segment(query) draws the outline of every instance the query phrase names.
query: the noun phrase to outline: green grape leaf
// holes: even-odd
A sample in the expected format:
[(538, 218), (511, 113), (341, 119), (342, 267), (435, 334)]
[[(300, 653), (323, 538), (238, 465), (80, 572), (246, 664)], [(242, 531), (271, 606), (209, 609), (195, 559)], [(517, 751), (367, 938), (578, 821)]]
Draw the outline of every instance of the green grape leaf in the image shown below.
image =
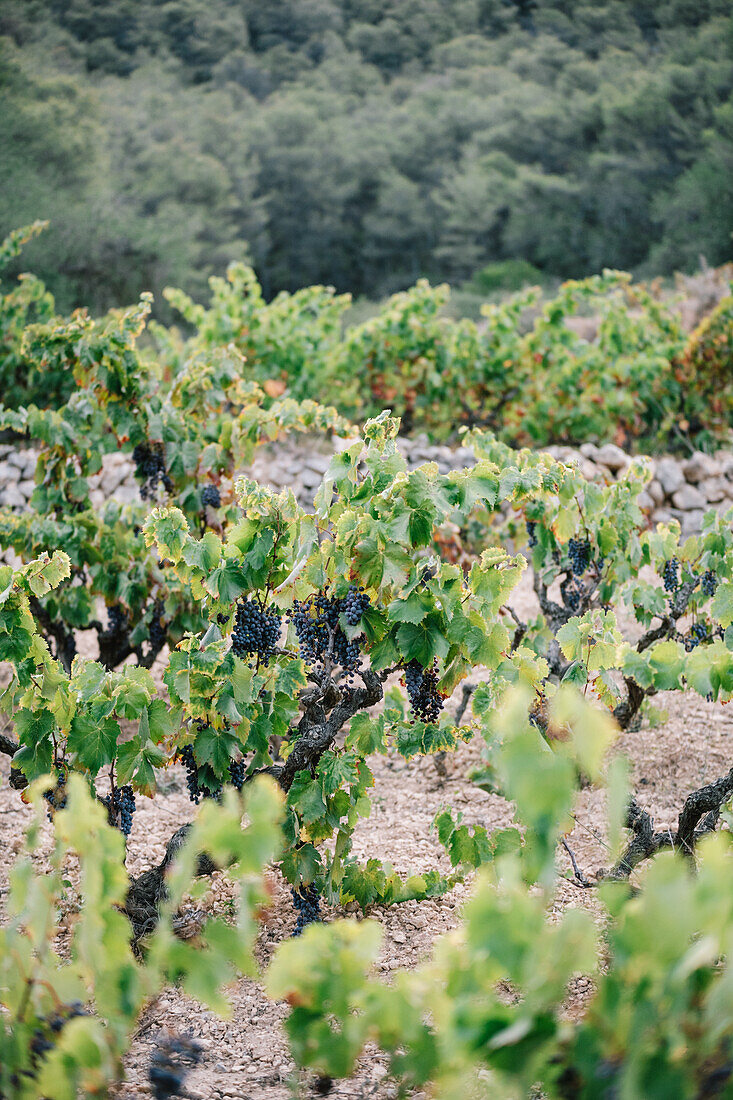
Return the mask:
[(76, 754), (79, 763), (95, 776), (103, 766), (109, 765), (113, 761), (116, 747), (122, 736), (119, 724), (112, 717), (95, 721), (90, 714), (78, 713), (72, 720), (68, 736), (67, 747), (69, 751)]
[(313, 779), (307, 770), (302, 770), (297, 773), (289, 790), (287, 800), (289, 805), (296, 809), (305, 824), (316, 821), (326, 813), (326, 807), (323, 797), (321, 783)]

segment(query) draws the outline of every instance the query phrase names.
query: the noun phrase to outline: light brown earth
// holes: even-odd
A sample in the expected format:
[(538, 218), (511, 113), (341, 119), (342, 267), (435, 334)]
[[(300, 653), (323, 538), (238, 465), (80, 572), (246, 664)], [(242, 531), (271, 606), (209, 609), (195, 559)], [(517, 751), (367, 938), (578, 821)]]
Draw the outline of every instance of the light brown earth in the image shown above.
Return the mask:
[[(310, 1078), (296, 1075), (281, 1026), (285, 1007), (269, 1002), (258, 983), (245, 978), (231, 987), (232, 1016), (223, 1021), (171, 988), (144, 1012), (126, 1060), (127, 1081), (113, 1094), (119, 1100), (152, 1095), (147, 1082), (149, 1061), (159, 1035), (166, 1029), (193, 1035), (205, 1047), (202, 1062), (188, 1077), (185, 1088), (189, 1097), (283, 1100), (294, 1095), (315, 1096)], [(376, 782), (371, 818), (360, 822), (355, 839), (356, 854), (365, 858), (375, 856), (391, 861), (399, 872), (436, 867), (448, 872), (448, 862), (429, 826), (436, 812), (447, 805), (463, 813), (465, 822), (495, 828), (511, 821), (511, 807), (503, 798), (480, 791), (466, 779), (467, 770), (481, 758), (478, 739), (447, 758), (447, 775), (441, 779), (430, 757), (406, 762), (394, 755), (371, 760)], [(655, 701), (668, 711), (668, 720), (659, 728), (622, 733), (618, 746), (631, 760), (632, 781), (640, 802), (653, 814), (657, 827), (673, 823), (687, 792), (729, 770), (733, 755), (733, 710), (692, 696), (668, 694)], [(435, 938), (457, 925), (469, 883), (440, 898), (370, 912), (384, 927), (384, 942), (380, 965), (385, 977), (399, 967), (412, 967), (428, 956)], [(193, 816), (181, 767), (167, 772), (165, 790), (153, 801), (139, 797), (128, 855), (128, 869), (134, 874), (159, 861), (171, 832)], [(605, 797), (600, 789), (588, 788), (579, 793), (576, 827), (568, 840), (587, 875), (609, 864), (603, 841)], [(9, 869), (30, 813), (7, 783), (9, 760), (0, 756), (0, 916), (4, 907)], [(256, 954), (264, 967), (278, 943), (292, 931), (296, 919), (288, 889), (276, 872), (270, 874), (274, 903), (261, 930)], [(334, 1083), (332, 1097), (385, 1099), (397, 1095), (387, 1078), (386, 1059), (373, 1050), (366, 1053), (353, 1080)], [(593, 891), (583, 891), (560, 878), (553, 914), (572, 906), (587, 906), (603, 920)], [(567, 993), (566, 1012), (575, 1018), (592, 993), (591, 980), (579, 975)], [(227, 887), (215, 876), (204, 904), (212, 912), (226, 912)], [(533, 598), (523, 583), (519, 601), (525, 611)], [(558, 856), (558, 872), (565, 874), (571, 869), (563, 851)], [(327, 921), (345, 914), (337, 907), (326, 911)]]

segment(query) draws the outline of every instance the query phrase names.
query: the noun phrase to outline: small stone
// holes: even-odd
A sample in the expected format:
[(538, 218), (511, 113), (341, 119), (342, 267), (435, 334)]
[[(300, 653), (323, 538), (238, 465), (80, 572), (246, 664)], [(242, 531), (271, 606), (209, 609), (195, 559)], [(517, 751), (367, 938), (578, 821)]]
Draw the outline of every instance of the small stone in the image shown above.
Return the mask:
[(693, 510), (683, 513), (681, 524), (682, 535), (686, 537), (690, 535), (699, 533), (702, 527), (702, 523), (705, 513), (703, 510)]
[(682, 464), (682, 471), (687, 481), (696, 484), (708, 477), (713, 476), (719, 472), (719, 467), (715, 460), (710, 456), (697, 450), (693, 455)]
[(701, 492), (710, 503), (717, 503), (730, 497), (731, 493), (730, 487), (724, 478), (720, 477), (714, 477), (704, 480), (698, 485)]
[(648, 492), (642, 491), (637, 498), (637, 504), (644, 512), (652, 512), (656, 503)]
[(695, 486), (688, 484), (684, 484), (673, 495), (672, 500), (674, 507), (682, 511), (690, 511), (696, 509), (704, 509), (707, 502), (705, 497)]
[(721, 461), (721, 471), (723, 475), (730, 480), (733, 480), (733, 456), (728, 456)]
[(580, 445), (579, 450), (582, 455), (590, 460), (595, 461), (598, 453), (598, 445), (592, 442), (588, 442)]
[(658, 480), (654, 479), (647, 486), (646, 491), (656, 504), (660, 504), (663, 502), (665, 495), (664, 491)]
[(585, 479), (589, 481), (593, 481), (598, 478), (603, 476), (603, 468), (598, 466), (588, 459), (581, 455), (578, 461), (578, 467), (580, 472)]
[(330, 462), (329, 456), (315, 452), (306, 458), (304, 464), (305, 468), (313, 471), (321, 477), (327, 469)]
[(683, 486), (685, 482), (685, 478), (680, 465), (675, 459), (668, 456), (661, 459), (657, 464), (656, 475), (656, 479), (661, 485), (666, 496), (670, 496)]
[(599, 448), (595, 457), (596, 462), (606, 467), (613, 472), (626, 468), (630, 463), (629, 456), (619, 447), (616, 444), (608, 443)]
[(140, 499), (139, 489), (137, 483), (132, 485), (128, 484), (121, 485), (114, 493), (114, 498), (120, 505), (124, 505), (134, 503)]
[(392, 938), (395, 943), (400, 944), (406, 944), (406, 937), (403, 931), (397, 930), (392, 931)]
[(300, 481), (303, 487), (310, 489), (315, 489), (321, 482), (322, 478), (320, 474), (308, 468), (303, 468), (300, 473)]
[(25, 498), (16, 484), (10, 483), (3, 488), (0, 492), (2, 500), (2, 503), (5, 507), (22, 509), (26, 503)]
[(35, 481), (32, 479), (25, 479), (17, 485), (20, 491), (26, 499), (29, 499), (35, 489)]

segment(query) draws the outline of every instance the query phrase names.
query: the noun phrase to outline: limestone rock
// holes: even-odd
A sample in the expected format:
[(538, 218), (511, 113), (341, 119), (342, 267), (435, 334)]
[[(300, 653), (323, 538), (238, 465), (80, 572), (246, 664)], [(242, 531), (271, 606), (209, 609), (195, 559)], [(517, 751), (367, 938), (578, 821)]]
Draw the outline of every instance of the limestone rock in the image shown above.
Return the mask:
[(695, 486), (688, 484), (684, 484), (673, 495), (672, 500), (674, 507), (682, 511), (686, 512), (697, 509), (705, 509), (707, 502), (705, 496)]
[(608, 443), (599, 448), (595, 457), (595, 461), (613, 472), (625, 469), (630, 463), (629, 456), (619, 447), (616, 444)]
[(719, 472), (718, 465), (712, 457), (700, 451), (695, 451), (693, 455), (682, 464), (682, 471), (685, 478), (689, 483), (696, 484), (705, 479), (715, 475)]
[(717, 503), (724, 500), (732, 495), (730, 486), (724, 478), (720, 477), (713, 477), (705, 480), (699, 484), (699, 489), (709, 503)]
[(683, 513), (681, 524), (682, 532), (683, 537), (699, 533), (701, 529), (705, 511), (701, 509), (699, 510), (693, 510)]
[(1, 501), (3, 506), (11, 508), (20, 509), (24, 507), (26, 503), (25, 498), (18, 487), (17, 483), (12, 482), (5, 485), (0, 492)]
[(661, 504), (665, 497), (664, 491), (658, 480), (654, 479), (648, 484), (646, 491), (652, 498), (656, 504)]
[(664, 457), (657, 464), (656, 475), (656, 479), (661, 485), (666, 496), (672, 496), (676, 491), (682, 487), (685, 482), (685, 478), (679, 462), (675, 459), (671, 457)]

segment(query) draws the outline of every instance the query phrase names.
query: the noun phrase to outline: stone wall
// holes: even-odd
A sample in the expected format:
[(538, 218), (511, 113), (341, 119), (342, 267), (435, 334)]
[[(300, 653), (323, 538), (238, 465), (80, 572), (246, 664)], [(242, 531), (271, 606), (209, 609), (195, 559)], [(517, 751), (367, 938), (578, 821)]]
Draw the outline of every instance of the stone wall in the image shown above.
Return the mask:
[[(698, 531), (705, 511), (712, 507), (724, 511), (733, 505), (733, 451), (723, 450), (712, 456), (697, 452), (686, 458), (667, 456), (651, 459), (653, 479), (639, 500), (653, 522), (679, 519), (684, 536)], [(312, 438), (292, 437), (279, 443), (265, 445), (259, 449), (252, 465), (245, 473), (276, 488), (291, 487), (303, 507), (309, 507), (333, 452), (333, 443), (322, 437)], [(19, 449), (6, 445), (0, 447), (0, 506), (24, 510), (34, 489), (34, 476), (37, 454), (33, 449)], [(589, 442), (578, 449), (556, 445), (545, 449), (553, 456), (567, 462), (577, 462), (583, 474), (589, 479), (606, 482), (617, 479), (632, 461), (628, 454), (613, 444), (598, 446)], [(104, 456), (102, 471), (90, 480), (92, 504), (98, 507), (110, 496), (124, 504), (140, 499), (133, 464), (127, 454), (114, 453)], [(471, 450), (430, 444), (425, 436), (400, 440), (399, 445), (411, 468), (433, 460), (443, 473), (472, 464), (475, 459)]]

